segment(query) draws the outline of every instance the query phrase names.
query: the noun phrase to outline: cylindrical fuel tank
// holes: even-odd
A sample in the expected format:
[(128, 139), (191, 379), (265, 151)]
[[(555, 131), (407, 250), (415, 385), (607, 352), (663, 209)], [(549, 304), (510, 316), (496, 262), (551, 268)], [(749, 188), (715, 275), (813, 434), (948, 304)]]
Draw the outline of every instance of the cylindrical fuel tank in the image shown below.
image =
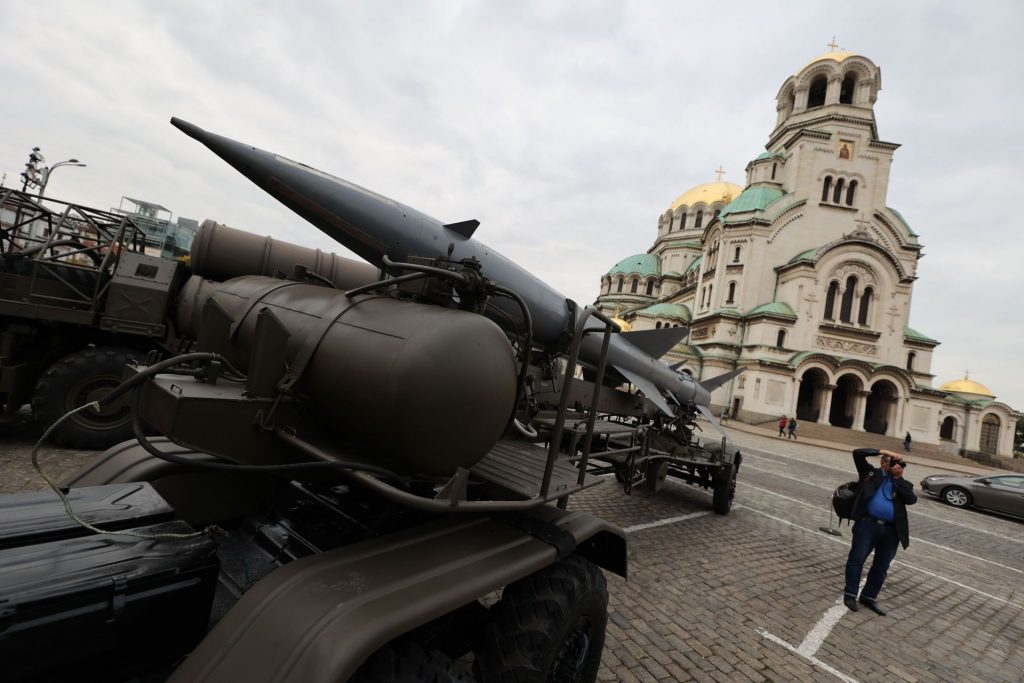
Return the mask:
[(456, 466), (469, 467), (485, 455), (502, 434), (512, 410), (516, 392), (517, 372), (511, 344), (495, 323), (478, 314), (376, 295), (362, 295), (348, 299), (342, 292), (312, 285), (250, 275), (223, 283), (212, 292), (212, 297), (236, 322), (227, 355), (237, 367), (248, 369), (259, 310), (270, 309), (290, 334), (286, 356), (290, 367), (308, 343), (316, 348), (301, 378), (300, 393), (309, 397), (311, 409), (324, 426), (366, 445), (393, 470), (443, 476), (451, 474)]
[(340, 289), (349, 289), (378, 280), (380, 271), (366, 262), (349, 259), (313, 248), (305, 247), (237, 229), (205, 219), (194, 239), (191, 250), (191, 265), (194, 273), (208, 279), (222, 281), (245, 275), (260, 275), (273, 276), (276, 271), (290, 276), (296, 265), (301, 265), (331, 281)]

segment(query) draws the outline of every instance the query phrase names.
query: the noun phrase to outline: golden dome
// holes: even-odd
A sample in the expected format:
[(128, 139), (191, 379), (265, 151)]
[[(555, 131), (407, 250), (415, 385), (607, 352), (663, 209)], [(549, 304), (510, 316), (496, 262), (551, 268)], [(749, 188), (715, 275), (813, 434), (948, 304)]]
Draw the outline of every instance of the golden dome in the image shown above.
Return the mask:
[(798, 72), (817, 62), (825, 60), (832, 60), (836, 62), (841, 62), (847, 58), (856, 54), (855, 52), (841, 50), (824, 53), (807, 62)]
[(617, 324), (618, 324), (620, 328), (620, 332), (629, 332), (633, 330), (630, 324), (620, 318), (616, 317), (612, 317), (611, 320)]
[(703, 203), (709, 206), (714, 203), (719, 202), (727, 204), (737, 197), (744, 189), (740, 186), (726, 181), (715, 181), (699, 185), (685, 192), (675, 199), (670, 206), (668, 210), (673, 211), (681, 206), (693, 206), (699, 203)]
[(970, 380), (965, 373), (965, 377), (961, 380), (956, 380), (948, 382), (940, 386), (940, 390), (960, 394), (966, 394), (982, 396), (993, 398), (996, 396), (989, 389), (980, 383)]

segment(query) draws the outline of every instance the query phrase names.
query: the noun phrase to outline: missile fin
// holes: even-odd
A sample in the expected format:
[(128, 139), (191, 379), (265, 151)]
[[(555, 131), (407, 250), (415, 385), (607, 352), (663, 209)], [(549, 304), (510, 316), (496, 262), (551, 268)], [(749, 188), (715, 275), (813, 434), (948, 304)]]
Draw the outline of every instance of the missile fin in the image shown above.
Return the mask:
[(740, 368), (700, 382), (701, 386), (710, 393), (714, 390), (725, 384), (743, 372), (744, 372), (745, 368)]
[(717, 419), (705, 405), (697, 405), (696, 407), (701, 414), (709, 421), (716, 430), (724, 436), (728, 437), (727, 433), (724, 430)]
[(686, 338), (689, 332), (688, 328), (680, 327), (676, 328), (664, 328), (621, 333), (621, 337), (628, 341), (642, 351), (655, 358), (660, 358), (676, 345)]
[(670, 405), (654, 383), (649, 380), (622, 368), (615, 366), (613, 368), (634, 385), (650, 400), (659, 408), (669, 416), (674, 415)]
[(454, 223), (446, 224), (443, 227), (447, 228), (468, 239), (471, 238), (477, 228), (480, 224), (479, 220), (472, 219)]

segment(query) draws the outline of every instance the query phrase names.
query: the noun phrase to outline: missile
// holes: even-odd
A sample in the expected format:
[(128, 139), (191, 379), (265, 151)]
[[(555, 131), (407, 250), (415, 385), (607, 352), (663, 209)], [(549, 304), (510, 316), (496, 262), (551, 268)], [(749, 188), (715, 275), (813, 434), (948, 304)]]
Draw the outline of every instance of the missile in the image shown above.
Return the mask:
[[(572, 332), (574, 312), (579, 306), (530, 273), (474, 237), (479, 222), (473, 219), (448, 224), (399, 202), (309, 166), (205, 130), (181, 119), (171, 118), (172, 125), (199, 142), (291, 210), (374, 266), (384, 268), (384, 257), (401, 262), (412, 256), (430, 258), (477, 259), (483, 274), (493, 282), (518, 293), (526, 303), (533, 321), (534, 342), (551, 349)], [(659, 359), (686, 336), (687, 328), (666, 328), (613, 335), (609, 345), (608, 364), (620, 378), (631, 383), (666, 414), (675, 415), (672, 403), (682, 407), (691, 404), (709, 418), (710, 392), (733, 377), (738, 370), (702, 383), (670, 367)], [(585, 363), (596, 364), (602, 347), (599, 335), (586, 334), (579, 355)], [(497, 323), (505, 316), (521, 322), (522, 314), (512, 301), (498, 300), (501, 315), (493, 314)], [(592, 324), (595, 330), (602, 327), (595, 319)]]

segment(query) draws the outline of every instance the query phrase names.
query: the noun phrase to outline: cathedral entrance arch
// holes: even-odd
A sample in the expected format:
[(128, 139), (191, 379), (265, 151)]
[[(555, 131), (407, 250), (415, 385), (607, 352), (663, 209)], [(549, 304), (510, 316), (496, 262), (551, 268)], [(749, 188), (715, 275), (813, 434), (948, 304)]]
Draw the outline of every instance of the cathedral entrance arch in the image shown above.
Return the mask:
[(818, 422), (824, 403), (824, 396), (829, 379), (823, 370), (816, 368), (806, 370), (801, 379), (797, 403), (797, 417), (799, 421)]
[(833, 392), (831, 407), (829, 415), (829, 425), (850, 429), (853, 425), (856, 402), (864, 385), (857, 376), (852, 374), (846, 374), (839, 377), (836, 382), (836, 387)]
[(952, 416), (947, 416), (943, 421), (940, 428), (940, 439), (949, 440), (955, 440), (956, 428), (956, 419)]
[(988, 414), (983, 418), (981, 426), (979, 449), (983, 453), (991, 455), (995, 455), (997, 452), (1000, 423), (999, 418), (993, 414)]
[(865, 410), (864, 427), (865, 431), (883, 435), (889, 432), (891, 424), (894, 428), (896, 409), (899, 394), (895, 385), (887, 380), (879, 380), (872, 385), (870, 393), (867, 398)]

